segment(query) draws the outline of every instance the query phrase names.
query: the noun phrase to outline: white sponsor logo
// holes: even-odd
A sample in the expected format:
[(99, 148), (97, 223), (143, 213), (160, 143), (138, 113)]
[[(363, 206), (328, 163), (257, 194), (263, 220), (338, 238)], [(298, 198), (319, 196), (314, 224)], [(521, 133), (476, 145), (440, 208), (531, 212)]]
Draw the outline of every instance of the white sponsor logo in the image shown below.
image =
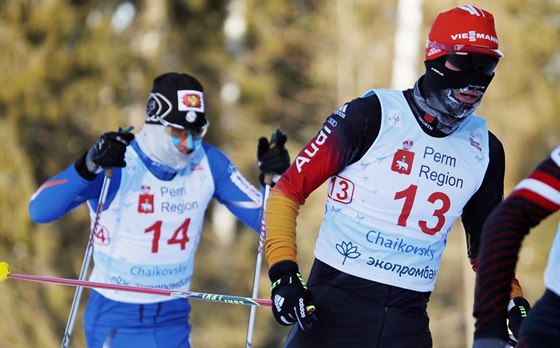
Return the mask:
[(296, 168), (297, 166), (298, 173), (301, 173), (303, 165), (311, 161), (311, 158), (315, 156), (318, 152), (320, 146), (324, 144), (328, 136), (332, 131), (325, 125), (313, 141), (303, 150), (300, 153), (295, 160)]
[(283, 297), (277, 294), (274, 298), (274, 304), (277, 311), (278, 312), (280, 312), (282, 308), (282, 306), (285, 300)]
[(306, 312), (303, 298), (300, 298), (299, 300), (299, 304), (300, 316), (301, 318), (305, 318), (306, 316)]
[(344, 119), (346, 116), (346, 114), (347, 104), (346, 104), (340, 108), (333, 113), (334, 114), (339, 116)]
[(261, 193), (254, 186), (249, 183), (237, 169), (232, 163), (228, 169), (230, 173), (230, 178), (233, 183), (244, 193), (252, 199), (248, 202), (243, 202), (239, 201), (233, 203), (237, 206), (246, 208), (251, 209), (260, 208), (262, 204), (262, 200)]
[(451, 39), (455, 41), (458, 40), (463, 39), (467, 39), (471, 42), (474, 42), (478, 40), (478, 39), (487, 40), (495, 43), (498, 44), (498, 39), (495, 37), (491, 35), (483, 33), (479, 33), (475, 31), (468, 31), (470, 32), (451, 34)]

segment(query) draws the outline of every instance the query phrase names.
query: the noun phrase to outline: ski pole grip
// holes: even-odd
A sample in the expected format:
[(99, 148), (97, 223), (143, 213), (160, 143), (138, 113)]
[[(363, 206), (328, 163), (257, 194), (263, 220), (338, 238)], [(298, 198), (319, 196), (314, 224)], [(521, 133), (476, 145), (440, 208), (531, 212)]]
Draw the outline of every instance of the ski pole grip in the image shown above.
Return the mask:
[[(114, 168), (105, 168), (104, 172), (105, 176), (105, 177), (112, 178), (113, 171), (112, 169)], [(121, 130), (123, 129), (119, 127), (118, 132), (128, 133), (132, 131), (134, 128), (134, 126), (130, 125), (124, 130)]]
[[(275, 147), (280, 137), (284, 137), (286, 136), (282, 131), (280, 128), (276, 128), (271, 137), (269, 144), (269, 149), (271, 149)], [(264, 179), (263, 180), (266, 186), (267, 185), (272, 185), (273, 177), (274, 173), (268, 173), (264, 175)]]

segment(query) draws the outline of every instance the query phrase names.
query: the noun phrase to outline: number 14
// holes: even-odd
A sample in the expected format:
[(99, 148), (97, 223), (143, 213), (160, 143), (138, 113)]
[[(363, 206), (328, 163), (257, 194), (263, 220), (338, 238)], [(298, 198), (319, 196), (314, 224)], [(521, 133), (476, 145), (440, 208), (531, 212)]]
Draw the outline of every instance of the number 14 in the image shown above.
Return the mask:
[[(189, 239), (187, 233), (191, 218), (187, 218), (175, 231), (170, 239), (166, 240), (168, 245), (176, 244), (180, 244), (181, 250), (184, 250)], [(159, 240), (161, 235), (161, 231), (162, 221), (158, 220), (152, 225), (146, 229), (145, 229), (144, 233), (149, 233), (153, 232), (152, 246), (151, 251), (153, 253), (157, 253), (159, 248)]]

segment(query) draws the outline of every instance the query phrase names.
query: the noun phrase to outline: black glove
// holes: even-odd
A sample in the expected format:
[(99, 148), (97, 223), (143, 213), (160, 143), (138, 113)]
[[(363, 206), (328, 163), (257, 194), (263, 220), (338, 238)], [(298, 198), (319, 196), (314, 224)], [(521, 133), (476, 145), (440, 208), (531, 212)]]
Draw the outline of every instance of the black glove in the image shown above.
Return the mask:
[(507, 348), (511, 347), (510, 344), (501, 339), (497, 338), (475, 338), (473, 342), (472, 348)]
[(92, 180), (103, 168), (122, 167), (126, 166), (124, 159), (126, 148), (134, 138), (134, 134), (129, 132), (125, 132), (119, 129), (117, 132), (110, 132), (104, 133), (94, 145), (76, 162), (76, 169), (81, 176), (88, 180)]
[(269, 277), (272, 282), (271, 290), (272, 310), (274, 317), (279, 324), (287, 326), (297, 323), (303, 331), (310, 330), (317, 319), (314, 313), (315, 308), (312, 297), (298, 269), (298, 265), (292, 261), (281, 261), (270, 268), (269, 273)]
[(529, 302), (523, 297), (515, 297), (510, 300), (508, 307), (508, 326), (514, 337), (518, 340), (519, 334), (519, 329), (523, 320), (527, 317), (531, 309)]
[(263, 186), (267, 184), (273, 186), (279, 179), (281, 174), (289, 168), (290, 164), (290, 159), (288, 151), (285, 148), (285, 144), (287, 140), (287, 135), (281, 130), (278, 127), (273, 134), (270, 141), (264, 137), (258, 138), (257, 156), (260, 173), (259, 180)]

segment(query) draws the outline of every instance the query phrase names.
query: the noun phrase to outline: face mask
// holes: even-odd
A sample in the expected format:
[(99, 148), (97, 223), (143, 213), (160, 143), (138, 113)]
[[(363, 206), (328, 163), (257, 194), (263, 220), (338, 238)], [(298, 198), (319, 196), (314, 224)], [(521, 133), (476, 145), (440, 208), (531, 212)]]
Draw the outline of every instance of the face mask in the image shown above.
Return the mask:
[[(426, 71), (421, 87), (420, 85), (421, 100), (417, 100), (424, 110), (430, 114), (436, 117), (441, 125), (441, 130), (448, 134), (457, 128), (467, 117), (473, 113), (480, 104), (482, 97), (493, 77), (480, 71), (456, 71), (446, 68), (439, 60), (425, 61)], [(462, 93), (466, 93), (471, 97), (476, 98), (476, 102), (472, 103), (465, 103), (460, 100), (457, 95)]]
[(166, 127), (162, 125), (152, 124), (144, 124), (142, 130), (137, 134), (135, 138), (143, 152), (152, 160), (160, 164), (171, 168), (175, 170), (179, 170), (186, 167), (190, 160), (192, 153), (186, 154), (178, 150), (178, 148), (175, 144), (173, 138), (165, 130)]

